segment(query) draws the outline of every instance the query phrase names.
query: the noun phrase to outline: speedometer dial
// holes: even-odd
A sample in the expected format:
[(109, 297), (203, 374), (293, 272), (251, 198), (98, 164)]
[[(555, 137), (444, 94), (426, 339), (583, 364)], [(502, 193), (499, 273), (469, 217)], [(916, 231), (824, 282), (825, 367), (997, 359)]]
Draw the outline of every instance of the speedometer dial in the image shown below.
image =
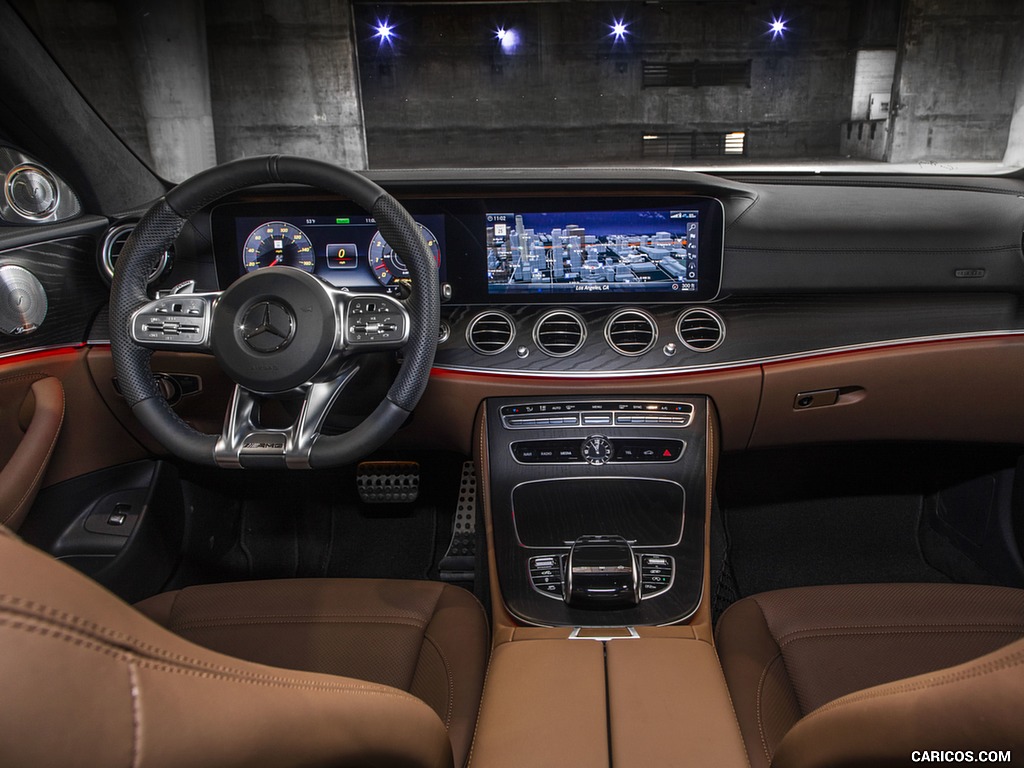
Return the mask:
[[(409, 272), (403, 260), (388, 244), (384, 239), (381, 233), (377, 230), (372, 237), (368, 251), (368, 261), (375, 277), (383, 286), (389, 286), (397, 280), (408, 280), (410, 276)], [(441, 258), (440, 249), (435, 235), (427, 228), (421, 224), (417, 223), (420, 232), (439, 269)]]
[(243, 248), (243, 263), (247, 272), (273, 266), (293, 266), (312, 273), (314, 266), (314, 251), (308, 237), (298, 227), (279, 220), (262, 224), (249, 235)]

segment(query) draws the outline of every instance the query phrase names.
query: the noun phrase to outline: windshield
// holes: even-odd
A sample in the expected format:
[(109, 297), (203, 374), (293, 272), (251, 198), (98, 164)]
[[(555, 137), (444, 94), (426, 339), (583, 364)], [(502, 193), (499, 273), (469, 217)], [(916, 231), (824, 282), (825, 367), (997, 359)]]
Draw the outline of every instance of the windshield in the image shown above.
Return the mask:
[(176, 182), (217, 163), (263, 153), (287, 153), (322, 159), (354, 168), (473, 167), (662, 166), (703, 169), (837, 169), (989, 173), (1024, 166), (1024, 4), (1017, 0), (799, 0), (795, 2), (573, 2), (372, 4), (339, 0), (291, 2), (73, 2), (25, 0), (17, 7), (74, 82), (113, 129), (161, 176)]

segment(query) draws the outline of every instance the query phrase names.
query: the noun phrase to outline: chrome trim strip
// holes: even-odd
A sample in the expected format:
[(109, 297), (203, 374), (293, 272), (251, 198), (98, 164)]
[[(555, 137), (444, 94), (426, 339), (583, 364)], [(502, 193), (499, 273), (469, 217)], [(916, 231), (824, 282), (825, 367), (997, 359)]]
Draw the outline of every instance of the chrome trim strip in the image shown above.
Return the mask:
[(701, 365), (658, 369), (640, 369), (605, 371), (535, 371), (498, 368), (483, 368), (449, 365), (435, 363), (434, 369), (444, 371), (488, 374), (492, 376), (524, 377), (541, 379), (592, 378), (628, 378), (670, 376), (692, 373), (706, 373), (765, 364), (792, 361), (841, 353), (900, 347), (914, 344), (971, 339), (983, 339), (1016, 336), (1024, 337), (1024, 328), (1000, 331), (984, 331), (898, 339), (805, 351), (775, 356)]
[(109, 342), (90, 342), (86, 343), (67, 343), (21, 349), (4, 353), (0, 353), (0, 360), (49, 352), (65, 350), (69, 352), (75, 352), (80, 350), (84, 350), (91, 346), (109, 346)]
[[(633, 626), (619, 627), (584, 627), (576, 626), (570, 633), (567, 639), (572, 640), (592, 640), (602, 642), (606, 642), (616, 640), (639, 639), (640, 635)], [(628, 635), (581, 636), (580, 633), (584, 628), (589, 629), (602, 629), (606, 631), (612, 629), (625, 629), (628, 633)]]

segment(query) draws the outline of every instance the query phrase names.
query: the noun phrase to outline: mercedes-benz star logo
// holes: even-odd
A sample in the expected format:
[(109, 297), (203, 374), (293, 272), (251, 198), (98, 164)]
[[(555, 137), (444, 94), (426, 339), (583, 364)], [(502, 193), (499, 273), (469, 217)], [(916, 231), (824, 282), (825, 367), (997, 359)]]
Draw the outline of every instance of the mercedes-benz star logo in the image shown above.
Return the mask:
[(271, 353), (284, 348), (293, 338), (295, 327), (295, 320), (290, 310), (280, 304), (269, 301), (261, 301), (252, 305), (244, 314), (241, 330), (243, 339), (250, 348), (260, 353)]

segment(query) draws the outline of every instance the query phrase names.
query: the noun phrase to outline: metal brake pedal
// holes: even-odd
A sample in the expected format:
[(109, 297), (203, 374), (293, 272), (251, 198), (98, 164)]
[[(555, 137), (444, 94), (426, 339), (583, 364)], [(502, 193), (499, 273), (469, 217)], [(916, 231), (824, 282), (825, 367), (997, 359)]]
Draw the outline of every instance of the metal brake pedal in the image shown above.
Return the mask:
[(415, 462), (401, 461), (383, 461), (381, 462), (363, 462), (358, 465), (356, 475), (357, 490), (361, 501), (371, 504), (392, 503), (410, 503), (416, 501), (419, 492), (420, 476), (419, 464)]
[(450, 544), (439, 566), (441, 581), (472, 581), (475, 575), (477, 485), (474, 463), (470, 460), (463, 463), (457, 507), (454, 517)]

